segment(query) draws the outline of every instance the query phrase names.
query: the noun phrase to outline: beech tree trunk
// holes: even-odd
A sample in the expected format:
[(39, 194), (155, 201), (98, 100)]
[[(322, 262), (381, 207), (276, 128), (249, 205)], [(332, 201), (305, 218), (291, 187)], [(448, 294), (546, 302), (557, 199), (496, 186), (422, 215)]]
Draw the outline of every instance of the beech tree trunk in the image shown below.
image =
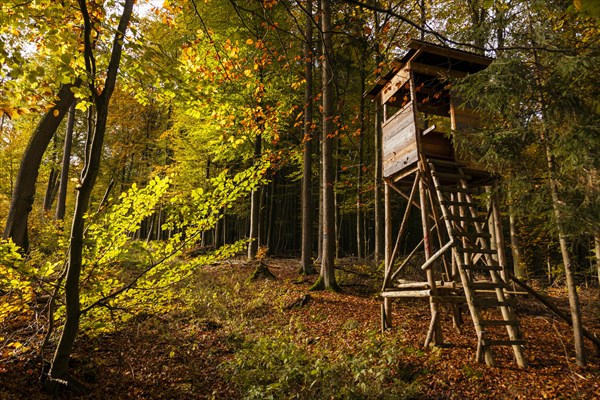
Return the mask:
[[(257, 188), (252, 191), (251, 195), (250, 218), (250, 226), (248, 250), (248, 261), (254, 260), (258, 249), (259, 213), (260, 215), (260, 189)], [(260, 157), (262, 144), (262, 134), (257, 134), (254, 145), (254, 159), (256, 163)]]
[(68, 369), (70, 357), (79, 326), (80, 314), (79, 286), (82, 264), (83, 236), (85, 225), (84, 216), (88, 209), (91, 195), (99, 170), (108, 114), (108, 107), (110, 99), (114, 90), (122, 52), (123, 40), (131, 17), (134, 0), (125, 0), (123, 10), (113, 42), (111, 56), (109, 63), (103, 90), (98, 95), (94, 81), (96, 75), (95, 64), (92, 46), (92, 25), (85, 0), (79, 0), (79, 6), (84, 22), (84, 49), (86, 69), (91, 78), (89, 83), (97, 113), (96, 123), (93, 131), (88, 131), (89, 141), (90, 146), (81, 178), (81, 183), (78, 188), (72, 225), (68, 264), (66, 275), (65, 288), (66, 317), (64, 327), (50, 368), (47, 389), (54, 390), (61, 384), (75, 382), (68, 374)]
[(33, 205), (35, 192), (35, 187), (43, 155), (61, 122), (74, 100), (74, 95), (71, 88), (79, 84), (79, 80), (74, 84), (63, 84), (59, 90), (55, 104), (44, 116), (37, 126), (31, 137), (23, 155), (12, 196), (8, 215), (3, 235), (3, 239), (9, 238), (25, 252), (29, 251), (28, 228), (28, 217)]
[(335, 235), (334, 179), (333, 162), (333, 131), (332, 127), (333, 109), (333, 74), (332, 63), (333, 53), (331, 23), (331, 0), (322, 0), (322, 9), (321, 24), (323, 39), (323, 59), (322, 68), (323, 104), (322, 161), (323, 176), (322, 185), (322, 205), (323, 221), (321, 233), (322, 239), (322, 258), (320, 276), (313, 289), (339, 290), (335, 277), (334, 260), (335, 244), (336, 240)]
[(302, 202), (301, 208), (302, 212), (301, 267), (301, 273), (305, 275), (312, 274), (315, 272), (312, 259), (313, 235), (312, 227), (313, 223), (312, 218), (312, 163), (313, 117), (312, 113), (313, 105), (313, 69), (312, 28), (313, 24), (312, 17), (312, 0), (308, 0), (306, 6), (306, 19), (304, 56), (305, 58), (305, 76), (306, 84), (305, 88), (304, 121), (303, 154)]
[(66, 208), (67, 186), (68, 188), (70, 160), (72, 143), (75, 118), (75, 103), (74, 101), (69, 109), (69, 113), (63, 148), (62, 164), (60, 178), (55, 220), (63, 220), (65, 215)]

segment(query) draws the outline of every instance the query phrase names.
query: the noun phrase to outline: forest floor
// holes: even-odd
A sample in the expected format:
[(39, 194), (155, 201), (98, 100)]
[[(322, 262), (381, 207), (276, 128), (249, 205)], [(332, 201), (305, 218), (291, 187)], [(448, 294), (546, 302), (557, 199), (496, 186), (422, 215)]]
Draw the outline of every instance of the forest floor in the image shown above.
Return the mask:
[[(192, 282), (198, 295), (192, 304), (182, 304), (169, 313), (136, 315), (116, 331), (95, 336), (82, 335), (78, 340), (71, 368), (73, 372), (90, 390), (90, 394), (77, 396), (67, 392), (59, 393), (59, 398), (110, 399), (164, 399), (313, 398), (512, 399), (562, 398), (600, 399), (600, 362), (590, 342), (586, 342), (590, 363), (584, 368), (577, 367), (574, 361), (571, 331), (566, 324), (558, 320), (533, 298), (519, 297), (516, 308), (527, 344), (525, 348), (529, 368), (519, 369), (512, 359), (510, 349), (495, 351), (498, 366), (493, 368), (473, 362), (476, 349), (475, 335), (468, 313), (464, 312), (464, 332), (460, 335), (453, 327), (449, 312), (442, 320), (443, 334), (448, 345), (426, 349), (422, 347), (429, 324), (429, 307), (426, 300), (395, 301), (394, 306), (394, 328), (380, 334), (380, 302), (376, 296), (380, 279), (366, 268), (347, 260), (337, 273), (342, 293), (310, 292), (310, 299), (303, 305), (291, 306), (307, 293), (316, 276), (298, 277), (298, 260), (272, 259), (265, 261), (277, 279), (248, 281), (254, 266), (234, 260), (202, 268)], [(0, 399), (51, 399), (49, 395), (40, 394), (38, 378), (40, 367), (34, 360), (18, 359), (0, 363)], [(583, 288), (581, 294), (585, 325), (590, 331), (600, 333), (600, 294), (597, 288)], [(569, 309), (564, 289), (549, 289), (544, 292), (565, 310)]]

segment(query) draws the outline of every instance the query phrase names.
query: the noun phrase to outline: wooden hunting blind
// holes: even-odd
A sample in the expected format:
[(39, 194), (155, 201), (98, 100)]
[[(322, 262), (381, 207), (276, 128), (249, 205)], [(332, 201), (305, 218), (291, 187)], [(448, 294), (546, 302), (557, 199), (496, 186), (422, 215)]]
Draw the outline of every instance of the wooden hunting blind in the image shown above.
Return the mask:
[[(391, 327), (393, 298), (428, 298), (432, 320), (424, 344), (443, 344), (440, 313), (444, 307), (450, 310), (454, 324), (460, 331), (461, 320), (460, 303), (467, 303), (477, 336), (476, 360), (485, 360), (488, 365), (494, 365), (492, 346), (510, 346), (519, 365), (525, 367), (519, 324), (512, 310), (510, 294), (504, 270), (506, 262), (500, 217), (493, 198), (494, 175), (473, 163), (466, 154), (461, 154), (453, 144), (453, 135), (458, 132), (466, 134), (477, 128), (479, 117), (472, 106), (464, 103), (452, 89), (449, 78), (461, 77), (484, 70), (494, 60), (485, 56), (448, 48), (412, 39), (405, 57), (394, 62), (390, 73), (378, 80), (374, 88), (365, 94), (376, 101), (383, 120), (381, 127), (385, 214), (385, 271), (382, 292), (382, 329)], [(396, 263), (409, 223), (411, 209), (420, 209), (422, 239), (410, 253), (404, 255), (402, 262)], [(407, 203), (399, 228), (395, 229), (392, 222), (395, 213), (390, 198), (391, 194), (400, 194)], [(425, 277), (422, 281), (400, 279), (407, 266), (420, 257), (419, 266)]]

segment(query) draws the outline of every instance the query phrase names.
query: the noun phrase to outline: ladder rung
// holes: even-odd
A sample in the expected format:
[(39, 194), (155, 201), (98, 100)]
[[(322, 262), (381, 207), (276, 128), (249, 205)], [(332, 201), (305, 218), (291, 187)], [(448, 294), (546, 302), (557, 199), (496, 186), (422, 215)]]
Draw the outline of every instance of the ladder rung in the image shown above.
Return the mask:
[(495, 265), (489, 265), (477, 264), (475, 265), (461, 265), (460, 267), (467, 270), (480, 271), (501, 271), (502, 267), (498, 265), (494, 264)]
[(483, 327), (502, 326), (517, 326), (519, 325), (518, 321), (514, 320), (479, 320), (479, 325)]
[(471, 202), (455, 201), (443, 201), (443, 203), (447, 206), (469, 207), (477, 207), (477, 204)]
[(509, 302), (507, 301), (500, 301), (496, 299), (492, 298), (474, 298), (473, 301), (474, 305), (480, 307), (506, 307), (510, 306)]
[(469, 254), (497, 254), (497, 251), (492, 249), (469, 248), (458, 247), (456, 247), (456, 251)]
[(475, 222), (479, 224), (483, 224), (485, 222), (485, 218), (474, 218), (470, 216), (466, 216), (462, 217), (459, 215), (447, 215), (443, 217), (445, 220), (455, 222), (464, 222), (471, 223)]
[(449, 173), (433, 171), (432, 174), (434, 176), (443, 179), (465, 180), (470, 180), (472, 177), (468, 175), (460, 174)]
[(403, 298), (401, 297), (410, 298), (421, 298), (430, 297), (431, 293), (431, 289), (421, 290), (400, 290), (388, 289), (380, 293), (380, 296), (384, 298)]
[(483, 339), (483, 346), (506, 346), (519, 345), (523, 345), (526, 343), (525, 340), (520, 339), (516, 340), (497, 340)]
[(487, 238), (487, 239), (491, 238), (491, 234), (484, 232), (479, 233), (475, 232), (465, 232), (457, 230), (456, 229), (454, 233), (453, 231), (454, 236), (462, 237), (477, 238)]
[(441, 192), (450, 193), (460, 193), (473, 194), (478, 193), (478, 189), (476, 188), (462, 188), (455, 186), (439, 186), (438, 188)]
[(471, 222), (477, 222), (481, 223), (485, 222), (485, 217), (473, 217), (469, 215), (462, 215), (448, 214), (445, 218), (449, 221)]

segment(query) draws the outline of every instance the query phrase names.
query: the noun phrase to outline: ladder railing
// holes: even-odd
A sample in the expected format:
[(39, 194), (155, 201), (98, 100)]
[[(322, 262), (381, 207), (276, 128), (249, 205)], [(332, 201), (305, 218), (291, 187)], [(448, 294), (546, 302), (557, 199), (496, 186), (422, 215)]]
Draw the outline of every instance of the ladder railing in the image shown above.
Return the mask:
[[(508, 286), (499, 273), (505, 267), (492, 257), (496, 252), (490, 245), (491, 234), (484, 231), (491, 214), (491, 208), (483, 218), (479, 213), (479, 207), (472, 195), (473, 191), (468, 184), (472, 177), (464, 173), (462, 165), (453, 162), (429, 159), (424, 167), (429, 170), (424, 173), (431, 177), (448, 236), (453, 245), (452, 253), (474, 325), (478, 340), (476, 357), (478, 361), (483, 357), (488, 365), (494, 365), (492, 346), (511, 346), (518, 365), (525, 368), (526, 362), (522, 348), (524, 341), (520, 339), (519, 326), (505, 293)], [(505, 327), (509, 339), (500, 339), (492, 336), (487, 328)], [(476, 273), (485, 276), (484, 280), (476, 280)], [(483, 293), (494, 293), (494, 298), (484, 297)], [(497, 318), (488, 318), (495, 312)], [(484, 314), (483, 309), (488, 309)]]

